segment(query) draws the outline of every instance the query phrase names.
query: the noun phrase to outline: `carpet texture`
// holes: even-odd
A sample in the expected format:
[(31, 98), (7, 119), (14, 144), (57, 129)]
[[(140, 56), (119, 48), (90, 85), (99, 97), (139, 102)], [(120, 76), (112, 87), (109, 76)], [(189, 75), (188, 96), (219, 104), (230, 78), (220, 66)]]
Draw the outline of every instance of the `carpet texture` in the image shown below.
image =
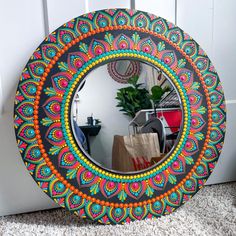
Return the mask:
[(0, 218), (0, 235), (12, 235), (16, 236), (21, 235), (27, 236), (28, 235), (61, 235), (65, 236), (70, 235), (88, 236), (93, 235), (126, 235), (131, 236), (138, 235), (142, 236), (149, 235), (159, 235), (163, 236), (168, 235), (202, 235), (218, 235), (222, 236), (229, 235), (236, 235), (236, 183), (207, 186), (198, 192), (191, 200), (181, 207), (175, 212), (169, 215), (153, 220), (138, 221), (123, 225), (110, 225), (104, 226), (80, 219), (74, 215), (62, 209), (51, 210), (3, 217)]

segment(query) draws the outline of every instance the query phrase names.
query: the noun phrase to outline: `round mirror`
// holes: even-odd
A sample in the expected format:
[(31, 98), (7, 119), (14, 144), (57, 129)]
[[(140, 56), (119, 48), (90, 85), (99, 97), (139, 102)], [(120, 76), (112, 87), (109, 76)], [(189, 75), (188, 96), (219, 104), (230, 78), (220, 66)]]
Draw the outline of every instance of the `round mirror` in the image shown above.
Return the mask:
[[(158, 217), (171, 213), (193, 196), (204, 184), (215, 166), (222, 149), (224, 138), (226, 117), (224, 95), (218, 76), (210, 60), (198, 44), (188, 35), (176, 26), (162, 18), (144, 12), (126, 9), (107, 9), (82, 15), (63, 25), (46, 38), (35, 51), (22, 72), (16, 94), (15, 103), (14, 124), (18, 146), (26, 167), (37, 183), (55, 202), (78, 215), (105, 224), (123, 223), (141, 219)], [(112, 79), (106, 65), (114, 67), (121, 80)]]
[(116, 81), (120, 83), (128, 83), (128, 80), (134, 76), (137, 75), (139, 76), (140, 75), (141, 67), (140, 63), (138, 61), (132, 60), (118, 60), (108, 63), (107, 66), (108, 72), (111, 77), (112, 78)]
[(142, 171), (164, 160), (172, 149), (176, 144), (181, 131), (182, 121), (182, 109), (180, 100), (176, 89), (169, 78), (160, 70), (148, 64), (141, 62), (126, 60), (119, 60), (108, 64), (115, 64), (118, 70), (125, 73), (130, 64), (139, 64), (142, 68), (139, 75), (135, 75), (129, 78), (126, 84), (121, 84), (111, 79), (105, 65), (96, 68), (87, 75), (76, 91), (71, 108), (73, 133), (78, 145), (91, 160), (102, 167), (112, 171), (125, 172)]

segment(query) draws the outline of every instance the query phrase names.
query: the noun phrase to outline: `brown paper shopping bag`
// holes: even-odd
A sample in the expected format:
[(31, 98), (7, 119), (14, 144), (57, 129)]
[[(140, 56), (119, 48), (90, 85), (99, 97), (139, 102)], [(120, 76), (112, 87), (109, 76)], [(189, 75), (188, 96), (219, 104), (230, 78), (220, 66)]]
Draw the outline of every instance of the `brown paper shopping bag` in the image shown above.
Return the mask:
[(115, 135), (114, 138), (112, 154), (112, 169), (114, 170), (126, 172), (131, 171), (135, 171), (144, 169), (152, 165), (150, 160), (155, 157), (160, 157), (160, 152), (158, 136), (156, 133), (146, 133), (144, 134), (138, 134), (134, 135), (124, 136)]

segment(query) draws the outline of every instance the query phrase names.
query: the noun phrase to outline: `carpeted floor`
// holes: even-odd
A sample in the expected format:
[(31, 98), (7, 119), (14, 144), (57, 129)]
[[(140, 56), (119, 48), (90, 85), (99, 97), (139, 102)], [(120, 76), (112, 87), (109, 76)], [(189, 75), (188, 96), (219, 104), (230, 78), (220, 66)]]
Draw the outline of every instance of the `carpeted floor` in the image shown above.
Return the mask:
[(63, 209), (60, 209), (23, 214), (4, 217), (0, 217), (0, 235), (25, 235), (61, 235), (65, 236), (70, 235), (89, 235), (127, 235), (129, 236), (138, 235), (142, 236), (147, 235), (180, 235), (184, 236), (197, 235), (217, 236), (236, 235), (236, 183), (230, 183), (228, 184), (215, 185), (205, 187), (201, 190), (188, 202), (171, 215), (165, 216), (155, 220), (146, 220), (138, 222), (133, 222), (129, 224), (112, 226), (112, 225), (105, 226), (82, 220), (79, 220), (76, 216), (71, 214)]

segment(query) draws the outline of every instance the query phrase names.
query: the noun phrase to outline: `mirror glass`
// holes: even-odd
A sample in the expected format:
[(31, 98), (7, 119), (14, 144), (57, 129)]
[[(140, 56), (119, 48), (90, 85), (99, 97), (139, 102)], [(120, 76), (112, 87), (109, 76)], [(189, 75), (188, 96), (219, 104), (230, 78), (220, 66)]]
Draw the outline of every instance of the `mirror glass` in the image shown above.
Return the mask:
[[(73, 99), (71, 109), (71, 118), (73, 133), (78, 145), (92, 161), (106, 169), (112, 170), (116, 172), (138, 172), (146, 169), (163, 161), (168, 155), (178, 142), (179, 137), (182, 129), (182, 107), (180, 99), (176, 89), (168, 77), (160, 70), (142, 62), (138, 62), (141, 69), (139, 75), (134, 75), (124, 84), (118, 82), (112, 79), (107, 69), (107, 65), (103, 65), (93, 70), (89, 73), (78, 87)], [(128, 64), (126, 60), (119, 60), (116, 68), (121, 74), (125, 72)]]
[(108, 72), (111, 77), (112, 78), (119, 83), (128, 83), (128, 80), (134, 76), (137, 75), (139, 76), (141, 71), (141, 63), (138, 61), (132, 60), (118, 60), (108, 63), (107, 66)]

